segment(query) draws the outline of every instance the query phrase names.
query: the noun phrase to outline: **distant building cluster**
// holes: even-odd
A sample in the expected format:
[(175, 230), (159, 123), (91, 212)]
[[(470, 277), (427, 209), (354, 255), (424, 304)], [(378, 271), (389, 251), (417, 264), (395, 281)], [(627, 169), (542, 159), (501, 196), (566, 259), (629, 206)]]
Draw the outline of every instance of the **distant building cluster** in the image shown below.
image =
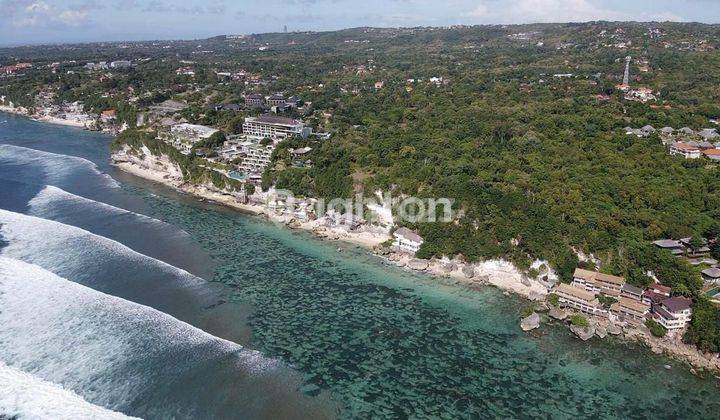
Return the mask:
[[(655, 284), (646, 289), (639, 288), (627, 283), (623, 277), (577, 268), (573, 275), (573, 280), (571, 284), (558, 284), (553, 291), (557, 296), (561, 307), (569, 308), (595, 316), (608, 318), (612, 321), (620, 323), (639, 324), (651, 319), (657, 322), (669, 330), (677, 330), (685, 328), (690, 321), (692, 313), (691, 305), (692, 301), (688, 298), (678, 296), (671, 297), (671, 288), (659, 284)], [(608, 298), (611, 303), (607, 305)]]
[(720, 163), (720, 135), (715, 128), (707, 128), (696, 132), (688, 127), (684, 127), (678, 130), (671, 127), (665, 127), (659, 130), (650, 125), (647, 125), (641, 128), (636, 129), (629, 127), (624, 128), (627, 135), (633, 135), (641, 138), (650, 136), (657, 133), (665, 144), (669, 145), (669, 153), (672, 155), (682, 156), (686, 159), (696, 159), (704, 157), (713, 162)]
[(32, 67), (32, 64), (28, 62), (23, 62), (15, 64), (4, 66), (0, 66), (0, 74), (15, 74)]

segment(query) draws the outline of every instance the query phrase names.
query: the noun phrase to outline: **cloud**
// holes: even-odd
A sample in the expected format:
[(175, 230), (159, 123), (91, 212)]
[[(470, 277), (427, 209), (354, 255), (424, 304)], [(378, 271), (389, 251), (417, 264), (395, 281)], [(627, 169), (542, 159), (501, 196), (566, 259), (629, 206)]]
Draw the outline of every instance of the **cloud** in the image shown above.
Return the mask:
[(69, 26), (79, 26), (83, 24), (87, 19), (88, 13), (84, 11), (72, 10), (67, 10), (62, 12), (56, 17), (56, 21), (61, 22)]
[[(202, 3), (203, 4), (185, 5), (176, 4), (158, 0), (151, 0), (145, 4), (142, 10), (145, 12), (162, 13), (172, 13), (190, 15), (196, 15), (211, 14), (220, 15), (226, 13), (226, 7), (224, 1), (220, 0), (216, 0)], [(136, 8), (141, 5), (137, 2), (133, 2)]]
[(59, 7), (40, 0), (5, 0), (0, 5), (0, 12), (3, 12), (4, 19), (9, 19), (13, 27), (38, 27), (42, 26), (51, 27), (76, 27), (85, 24), (89, 22), (89, 15), (88, 11), (100, 7), (93, 1), (88, 1), (75, 6)]
[(677, 15), (669, 12), (647, 13), (648, 12), (637, 13), (613, 9), (600, 5), (590, 0), (523, 0), (511, 1), (483, 0), (476, 4), (473, 9), (468, 12), (466, 16), (483, 23), (520, 23), (551, 22), (579, 22), (603, 20), (614, 21), (639, 20), (684, 20)]
[(514, 2), (496, 2), (482, 1), (472, 10), (468, 13), (469, 17), (480, 19), (484, 22), (503, 23), (559, 22), (603, 20), (622, 20), (628, 17), (624, 13), (596, 6), (587, 0), (521, 0)]

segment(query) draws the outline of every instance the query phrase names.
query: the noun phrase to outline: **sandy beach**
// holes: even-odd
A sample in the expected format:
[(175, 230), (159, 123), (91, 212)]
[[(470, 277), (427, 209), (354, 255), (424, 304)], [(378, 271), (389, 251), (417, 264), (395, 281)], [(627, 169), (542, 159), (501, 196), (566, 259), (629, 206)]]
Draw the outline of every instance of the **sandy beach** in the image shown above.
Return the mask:
[(0, 105), (0, 112), (5, 112), (26, 117), (35, 121), (78, 128), (87, 129), (87, 126), (83, 123), (76, 121), (50, 116), (39, 116), (33, 115), (26, 108), (20, 107), (11, 107), (3, 105)]

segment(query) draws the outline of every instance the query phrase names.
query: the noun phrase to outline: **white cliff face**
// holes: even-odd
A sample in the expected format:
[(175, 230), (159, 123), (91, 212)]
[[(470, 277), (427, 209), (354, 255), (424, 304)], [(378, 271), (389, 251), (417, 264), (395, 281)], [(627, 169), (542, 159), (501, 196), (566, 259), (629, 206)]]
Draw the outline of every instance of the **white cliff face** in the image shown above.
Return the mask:
[(160, 182), (183, 183), (183, 177), (181, 169), (165, 155), (156, 156), (147, 147), (143, 146), (140, 154), (132, 153), (130, 148), (126, 146), (122, 150), (112, 153), (112, 159), (114, 164), (129, 172), (133, 173), (139, 176)]

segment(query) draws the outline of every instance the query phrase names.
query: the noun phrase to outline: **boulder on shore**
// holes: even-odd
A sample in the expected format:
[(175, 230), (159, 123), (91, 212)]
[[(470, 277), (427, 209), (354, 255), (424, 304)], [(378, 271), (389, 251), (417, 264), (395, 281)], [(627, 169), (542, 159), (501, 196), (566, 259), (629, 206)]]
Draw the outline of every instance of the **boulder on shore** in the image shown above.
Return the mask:
[(613, 335), (617, 335), (615, 336), (622, 334), (622, 329), (618, 326), (614, 324), (609, 324), (606, 329), (607, 329), (608, 334)]
[(457, 264), (450, 262), (451, 263), (446, 263), (441, 266), (443, 267), (441, 267), (444, 272), (449, 273), (455, 271), (457, 268)]
[(587, 327), (584, 327), (573, 325), (569, 328), (577, 337), (584, 341), (587, 341), (595, 335), (595, 326), (591, 325)]
[(606, 328), (602, 326), (598, 326), (595, 331), (595, 333), (600, 339), (605, 338), (608, 334), (608, 332)]
[[(542, 301), (538, 303), (537, 303), (535, 307), (535, 310), (538, 312), (548, 312), (550, 309), (549, 305), (546, 302)], [(537, 299), (532, 299), (533, 295), (531, 298), (531, 300), (535, 300)]]
[(407, 267), (413, 270), (422, 271), (426, 270), (428, 268), (429, 264), (427, 260), (417, 259), (412, 259), (408, 262)]
[(557, 307), (552, 307), (549, 312), (548, 314), (551, 318), (559, 320), (565, 320), (568, 316), (566, 312), (562, 309)]
[(468, 278), (473, 278), (475, 274), (475, 271), (474, 266), (470, 265), (465, 265), (462, 267), (462, 271), (464, 275)]
[(534, 312), (527, 317), (522, 319), (520, 326), (523, 331), (529, 331), (538, 328), (540, 325), (540, 315)]

